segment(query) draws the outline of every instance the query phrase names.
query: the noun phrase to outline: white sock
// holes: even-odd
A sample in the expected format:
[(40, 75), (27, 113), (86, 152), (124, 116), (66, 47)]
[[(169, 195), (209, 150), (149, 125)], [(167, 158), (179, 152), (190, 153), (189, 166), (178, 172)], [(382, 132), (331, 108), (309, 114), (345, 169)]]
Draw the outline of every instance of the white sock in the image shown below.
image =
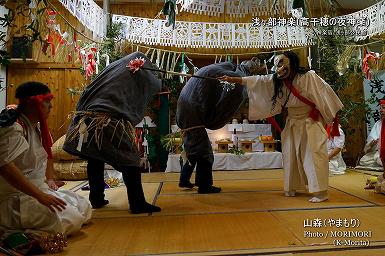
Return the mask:
[(294, 197), (296, 192), (295, 190), (291, 190), (289, 191), (285, 191), (285, 196), (288, 197)]
[(322, 191), (320, 192), (314, 193), (314, 197), (310, 198), (309, 201), (310, 202), (314, 203), (318, 203), (328, 200), (328, 198), (327, 191)]

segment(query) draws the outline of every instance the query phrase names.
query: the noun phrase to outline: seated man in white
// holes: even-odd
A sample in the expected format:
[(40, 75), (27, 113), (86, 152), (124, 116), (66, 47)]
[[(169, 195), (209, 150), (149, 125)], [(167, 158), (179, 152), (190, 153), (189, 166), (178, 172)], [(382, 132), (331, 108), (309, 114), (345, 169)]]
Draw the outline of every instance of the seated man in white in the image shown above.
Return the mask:
[(383, 168), (383, 163), (381, 159), (383, 159), (381, 152), (383, 147), (385, 154), (385, 141), (383, 143), (381, 140), (382, 137), (385, 139), (385, 136), (383, 136), (381, 136), (383, 132), (385, 135), (385, 126), (382, 130), (382, 124), (385, 119), (385, 100), (380, 100), (380, 109), (381, 119), (376, 122), (373, 127), (367, 139), (367, 142), (364, 148), (365, 155), (360, 159), (359, 164), (361, 167), (376, 168)]
[(19, 104), (16, 109), (4, 110), (0, 116), (0, 233), (5, 232), (5, 234), (17, 231), (41, 232), (60, 233), (67, 235), (79, 231), (81, 227), (91, 216), (91, 206), (87, 199), (68, 190), (60, 190), (56, 191), (48, 186), (44, 181), (47, 167), (47, 158), (51, 159), (52, 155), (51, 150), (52, 142), (49, 135), (46, 119), (52, 106), (50, 101), (53, 97), (48, 87), (40, 82), (28, 82), (19, 86), (16, 90), (16, 96), (19, 100)]
[(345, 140), (345, 136), (340, 126), (339, 129), (340, 136), (331, 136), (330, 134), (331, 126), (328, 126), (327, 129), (328, 138), (327, 145), (328, 149), (329, 165), (329, 175), (338, 175), (345, 174), (346, 166), (346, 165), (342, 157), (342, 153), (341, 153), (344, 146)]

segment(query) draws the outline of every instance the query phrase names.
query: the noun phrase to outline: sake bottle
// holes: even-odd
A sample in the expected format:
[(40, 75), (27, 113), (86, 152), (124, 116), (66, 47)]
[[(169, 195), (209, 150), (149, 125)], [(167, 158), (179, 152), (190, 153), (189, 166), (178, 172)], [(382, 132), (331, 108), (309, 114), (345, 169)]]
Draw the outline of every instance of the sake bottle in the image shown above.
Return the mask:
[(232, 142), (234, 147), (238, 148), (238, 138), (236, 133), (236, 129), (234, 128), (232, 136)]

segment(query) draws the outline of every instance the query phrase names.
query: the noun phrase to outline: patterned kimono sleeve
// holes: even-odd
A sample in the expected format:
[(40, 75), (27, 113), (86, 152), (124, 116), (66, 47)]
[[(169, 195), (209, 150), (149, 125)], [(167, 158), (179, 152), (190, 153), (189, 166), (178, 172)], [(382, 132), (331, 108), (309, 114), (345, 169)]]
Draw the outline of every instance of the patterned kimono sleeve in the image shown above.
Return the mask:
[(29, 144), (23, 135), (23, 129), (18, 123), (14, 123), (12, 126), (0, 128), (0, 167), (5, 165), (13, 161), (21, 154), (29, 148)]
[(281, 107), (278, 102), (273, 110), (272, 107), (272, 97), (274, 93), (273, 75), (258, 75), (256, 76), (250, 76), (242, 78), (242, 84), (246, 85), (248, 94), (249, 102), (249, 120), (255, 120), (264, 119), (268, 117), (273, 116), (281, 112)]
[(331, 124), (336, 116), (337, 112), (343, 108), (343, 104), (333, 90), (330, 85), (329, 85), (313, 71), (310, 71), (305, 74), (304, 80), (306, 88), (306, 95), (303, 95), (306, 97), (314, 103), (315, 103), (316, 107), (320, 112), (326, 123)]

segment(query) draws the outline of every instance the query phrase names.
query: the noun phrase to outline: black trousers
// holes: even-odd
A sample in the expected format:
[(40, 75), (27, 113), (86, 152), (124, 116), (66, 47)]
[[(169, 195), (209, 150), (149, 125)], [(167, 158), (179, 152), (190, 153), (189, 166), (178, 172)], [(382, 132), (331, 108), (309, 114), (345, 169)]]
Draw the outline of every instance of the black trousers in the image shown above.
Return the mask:
[[(119, 169), (113, 166), (116, 170), (122, 173), (123, 179), (127, 189), (127, 194), (129, 203), (131, 209), (139, 208), (146, 203), (143, 191), (141, 180), (141, 171), (139, 167), (130, 166), (119, 168)], [(105, 162), (95, 159), (88, 159), (87, 170), (88, 177), (90, 189), (89, 199), (91, 204), (103, 201), (105, 196), (104, 192), (105, 188), (104, 177), (104, 170)]]
[(209, 187), (213, 185), (212, 166), (211, 162), (208, 160), (204, 158), (197, 156), (192, 155), (194, 156), (188, 156), (188, 158), (189, 162), (185, 163), (181, 170), (180, 178), (180, 182), (182, 183), (186, 183), (191, 180), (190, 179), (194, 169), (196, 165), (196, 168), (195, 185), (199, 187), (203, 187), (205, 188)]

